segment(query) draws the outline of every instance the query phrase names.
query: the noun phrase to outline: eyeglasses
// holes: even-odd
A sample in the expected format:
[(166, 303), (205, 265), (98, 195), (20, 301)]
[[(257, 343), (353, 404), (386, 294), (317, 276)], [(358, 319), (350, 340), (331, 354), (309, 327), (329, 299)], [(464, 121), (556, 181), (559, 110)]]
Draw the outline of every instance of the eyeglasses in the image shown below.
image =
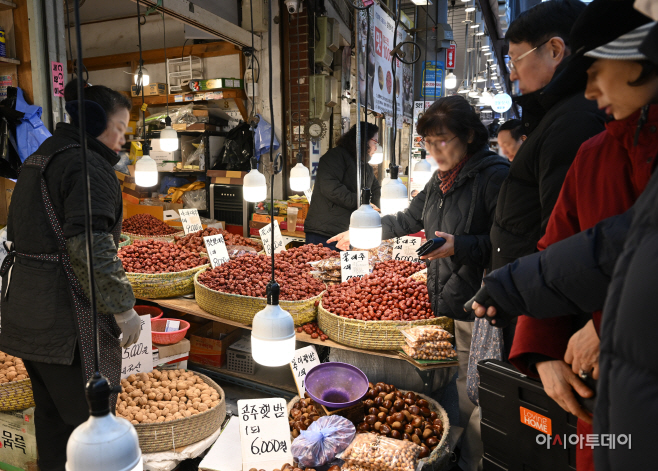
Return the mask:
[(522, 54), (517, 58), (513, 60), (509, 60), (508, 64), (507, 65), (509, 71), (512, 72), (516, 72), (517, 69), (515, 64), (527, 56), (547, 43), (551, 38), (550, 38), (545, 41), (539, 45), (532, 49)]
[(454, 137), (448, 140), (439, 140), (430, 142), (425, 140), (425, 138), (421, 138), (420, 143), (421, 148), (428, 150), (433, 147), (440, 148), (438, 147), (444, 148), (446, 147), (448, 143), (455, 139), (458, 136), (454, 136)]

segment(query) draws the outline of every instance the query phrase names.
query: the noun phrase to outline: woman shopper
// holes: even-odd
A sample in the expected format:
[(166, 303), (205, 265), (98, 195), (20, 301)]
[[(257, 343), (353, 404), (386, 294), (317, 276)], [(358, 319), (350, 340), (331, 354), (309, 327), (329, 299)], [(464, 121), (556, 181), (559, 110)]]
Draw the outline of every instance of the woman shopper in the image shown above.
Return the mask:
[[(307, 217), (304, 223), (304, 229), (306, 233), (306, 242), (314, 244), (322, 243), (326, 245), (328, 239), (348, 229), (351, 215), (358, 207), (358, 198), (356, 150), (356, 124), (348, 132), (339, 139), (337, 146), (324, 154), (320, 159), (316, 180)], [(361, 147), (366, 140), (367, 150), (367, 158), (373, 154), (377, 148), (379, 127), (373, 124), (361, 122)], [(372, 197), (371, 201), (374, 206), (379, 206), (381, 187), (370, 165), (366, 165), (366, 176), (365, 187), (370, 188)], [(335, 250), (335, 244), (328, 245)]]
[[(0, 338), (0, 350), (23, 359), (31, 380), (36, 407), (35, 420), (39, 465), (42, 471), (64, 471), (67, 441), (73, 430), (87, 419), (89, 414), (84, 385), (94, 372), (95, 345), (92, 340), (93, 331), (85, 243), (84, 196), (78, 120), (77, 83), (72, 80), (65, 89), (66, 108), (75, 124), (59, 123), (53, 136), (46, 140), (34, 154), (25, 161), (15, 187), (8, 216), (8, 243), (10, 250), (2, 266), (2, 312)], [(101, 371), (114, 387), (120, 384), (121, 347), (134, 343), (139, 336), (141, 323), (134, 309), (135, 298), (117, 254), (122, 218), (121, 190), (113, 168), (119, 159), (117, 153), (125, 142), (124, 133), (129, 120), (130, 102), (119, 93), (103, 86), (85, 87), (88, 168), (91, 187), (94, 273), (96, 285)], [(120, 345), (119, 336), (123, 331), (123, 340)], [(112, 406), (117, 399), (112, 395)]]
[[(423, 138), (424, 147), (437, 162), (439, 169), (405, 211), (382, 217), (383, 238), (387, 239), (414, 233), (424, 229), (428, 238), (441, 237), (446, 239), (446, 244), (424, 257), (429, 262), (427, 284), (433, 311), (436, 316), (447, 316), (455, 319), (455, 337), (460, 366), (458, 385), (460, 409), (460, 424), (465, 430), (461, 447), (462, 455), (461, 468), (468, 471), (477, 469), (482, 456), (482, 447), (479, 434), (479, 413), (466, 395), (466, 372), (472, 332), (472, 319), (465, 315), (462, 305), (480, 287), (484, 269), (489, 266), (491, 248), (489, 233), (493, 220), (499, 189), (508, 172), (509, 161), (488, 150), (488, 131), (466, 100), (459, 96), (443, 97), (435, 102), (418, 121), (417, 131)], [(333, 237), (330, 242), (336, 241), (338, 249), (349, 249), (349, 232)]]

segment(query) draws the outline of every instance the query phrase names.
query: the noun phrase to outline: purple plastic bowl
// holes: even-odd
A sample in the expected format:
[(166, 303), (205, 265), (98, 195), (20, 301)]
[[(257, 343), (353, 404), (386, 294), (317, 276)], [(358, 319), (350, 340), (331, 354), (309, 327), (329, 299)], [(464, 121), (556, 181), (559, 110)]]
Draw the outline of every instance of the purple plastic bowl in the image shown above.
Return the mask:
[(316, 366), (307, 373), (305, 380), (305, 388), (311, 399), (331, 409), (345, 408), (357, 404), (368, 391), (368, 378), (361, 370), (349, 364), (338, 362), (327, 362)]

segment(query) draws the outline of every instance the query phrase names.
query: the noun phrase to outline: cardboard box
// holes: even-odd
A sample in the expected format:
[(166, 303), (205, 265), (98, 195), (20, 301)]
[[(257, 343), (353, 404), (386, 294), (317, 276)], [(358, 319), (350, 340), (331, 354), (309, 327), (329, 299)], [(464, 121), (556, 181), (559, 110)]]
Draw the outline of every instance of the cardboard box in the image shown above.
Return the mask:
[(226, 362), (226, 352), (229, 346), (241, 338), (242, 332), (239, 328), (217, 323), (212, 321), (197, 329), (191, 336), (190, 361), (204, 365), (218, 367), (222, 367)]
[(9, 179), (5, 178), (0, 178), (0, 225), (6, 225), (7, 223), (8, 212), (10, 205), (13, 192), (15, 186), (15, 182)]
[(187, 368), (187, 362), (189, 358), (191, 345), (190, 341), (184, 338), (184, 339), (177, 343), (172, 345), (161, 345), (153, 344), (153, 365), (161, 366), (162, 365), (166, 365), (166, 367)]
[(295, 207), (299, 208), (298, 215), (298, 219), (300, 219), (305, 220), (307, 216), (310, 205), (307, 203), (300, 203), (288, 202), (288, 207)]
[[(152, 83), (143, 87), (144, 96), (161, 96), (167, 94), (167, 87), (166, 83)], [(141, 89), (138, 90), (139, 87), (136, 85), (131, 86), (131, 93), (132, 97), (142, 97)]]
[(160, 139), (151, 139), (151, 148), (150, 155), (153, 160), (155, 160), (158, 167), (158, 172), (169, 172), (174, 171), (177, 163), (181, 161), (181, 153), (180, 149), (172, 152), (163, 151), (160, 146)]
[(2, 438), (0, 452), (0, 469), (23, 470), (34, 469), (33, 465), (37, 459), (37, 452), (35, 431), (34, 424), (34, 407), (21, 411), (4, 412), (0, 413), (0, 435)]

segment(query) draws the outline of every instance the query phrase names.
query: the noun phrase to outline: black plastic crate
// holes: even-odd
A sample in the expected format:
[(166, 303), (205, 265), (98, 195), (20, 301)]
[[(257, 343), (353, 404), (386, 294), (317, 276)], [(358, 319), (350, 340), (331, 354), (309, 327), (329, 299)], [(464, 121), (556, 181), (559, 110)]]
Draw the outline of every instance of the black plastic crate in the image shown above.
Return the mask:
[[(568, 444), (568, 437), (576, 434), (577, 418), (565, 411), (545, 393), (541, 383), (522, 374), (508, 364), (493, 360), (484, 360), (477, 365), (480, 377), (479, 396), (482, 416), (481, 423), (481, 431), (484, 450), (483, 471), (576, 471), (576, 446)], [(548, 430), (550, 420), (550, 448), (545, 444), (538, 444), (538, 435), (545, 434)], [(533, 417), (538, 428), (544, 428), (544, 432), (522, 422), (523, 413), (527, 421)], [(565, 437), (567, 437), (567, 444), (565, 449)], [(555, 445), (553, 440), (560, 440)]]

